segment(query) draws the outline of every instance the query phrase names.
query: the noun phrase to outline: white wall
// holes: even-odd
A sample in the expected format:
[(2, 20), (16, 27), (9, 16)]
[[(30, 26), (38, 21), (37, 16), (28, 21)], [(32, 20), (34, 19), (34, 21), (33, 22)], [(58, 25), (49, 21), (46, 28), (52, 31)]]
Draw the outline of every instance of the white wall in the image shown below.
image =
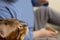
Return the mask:
[(60, 12), (60, 0), (49, 0), (49, 6), (55, 9)]
[[(49, 6), (56, 10), (56, 11), (60, 12), (60, 0), (48, 0), (49, 2)], [(36, 8), (35, 6), (34, 10), (38, 9)]]

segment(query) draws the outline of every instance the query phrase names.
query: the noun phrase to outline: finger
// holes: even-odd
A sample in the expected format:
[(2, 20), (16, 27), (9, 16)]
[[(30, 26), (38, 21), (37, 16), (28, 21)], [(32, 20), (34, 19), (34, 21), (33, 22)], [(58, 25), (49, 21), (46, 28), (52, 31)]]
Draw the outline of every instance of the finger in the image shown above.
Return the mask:
[(47, 36), (49, 37), (54, 38), (57, 36), (51, 33)]
[(52, 37), (53, 38), (57, 36), (55, 32), (50, 32), (49, 38), (50, 37)]

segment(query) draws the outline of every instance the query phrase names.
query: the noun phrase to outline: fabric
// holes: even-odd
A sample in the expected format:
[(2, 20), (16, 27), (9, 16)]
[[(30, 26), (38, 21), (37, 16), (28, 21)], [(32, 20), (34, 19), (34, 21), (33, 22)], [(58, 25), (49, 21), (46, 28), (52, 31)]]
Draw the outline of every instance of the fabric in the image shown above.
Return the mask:
[[(33, 6), (36, 7), (41, 6), (36, 0), (31, 0)], [(49, 5), (48, 1), (47, 3), (43, 4), (43, 6), (48, 6)]]
[(46, 21), (47, 23), (48, 17), (48, 12), (47, 7), (45, 7), (41, 6), (40, 8), (39, 6), (37, 10), (36, 10), (34, 14), (35, 18), (35, 26), (34, 24), (35, 30), (39, 30), (40, 29), (44, 27), (42, 26), (45, 26)]
[(28, 35), (23, 39), (26, 40), (33, 40), (33, 36), (31, 35), (33, 35), (32, 31), (33, 29), (33, 27), (34, 23), (33, 25), (34, 21), (34, 17), (32, 8), (31, 1), (32, 0), (23, 0), (25, 1), (21, 0), (16, 1), (18, 2), (13, 3), (9, 3), (5, 1), (1, 0), (0, 1), (0, 18), (15, 18), (19, 20), (21, 20), (27, 23), (29, 27), (28, 26), (29, 30), (29, 31)]
[[(36, 9), (34, 14), (35, 18), (35, 22), (34, 27), (34, 31), (39, 30), (44, 27), (45, 27), (45, 26), (47, 23), (48, 22), (52, 24), (59, 25), (59, 26), (54, 26), (54, 28), (60, 28), (60, 16), (60, 12), (58, 12), (49, 7), (39, 6), (41, 7), (37, 7), (37, 11)], [(39, 39), (45, 40), (41, 38), (37, 38), (34, 40), (41, 40)], [(50, 40), (49, 37), (48, 39)], [(50, 39), (52, 40), (52, 38)], [(54, 39), (56, 39), (55, 37)], [(53, 27), (53, 26), (52, 25), (52, 27)]]
[(60, 40), (59, 36), (58, 38), (39, 38), (36, 40)]
[(56, 11), (49, 7), (40, 6), (42, 7), (38, 7), (37, 11), (36, 9), (34, 16), (35, 14), (35, 23), (36, 29), (34, 30), (37, 30), (43, 27), (44, 27), (44, 25), (48, 22), (52, 23), (53, 24), (60, 25), (60, 13)]

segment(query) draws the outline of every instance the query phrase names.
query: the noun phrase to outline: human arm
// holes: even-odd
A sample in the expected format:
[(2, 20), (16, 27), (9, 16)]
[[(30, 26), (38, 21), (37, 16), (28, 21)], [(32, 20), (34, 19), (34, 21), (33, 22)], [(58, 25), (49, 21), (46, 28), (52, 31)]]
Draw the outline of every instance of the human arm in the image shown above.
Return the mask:
[(35, 31), (29, 31), (29, 33), (24, 37), (27, 37), (23, 40), (32, 40), (39, 37), (56, 37), (56, 33), (45, 29), (43, 27), (42, 29)]
[(43, 37), (56, 37), (56, 33), (45, 29), (46, 28), (43, 28), (39, 30), (34, 32), (34, 38)]
[[(43, 28), (43, 27), (46, 23), (47, 19), (48, 20), (47, 16), (48, 18), (47, 9), (49, 8), (45, 7), (41, 7), (37, 9), (37, 11), (36, 9), (34, 14), (35, 16), (35, 26), (34, 27), (36, 28), (34, 29), (39, 31), (36, 31), (33, 33), (35, 34), (34, 37), (36, 37), (41, 36), (39, 37), (44, 36), (42, 37), (46, 36), (44, 37), (49, 36), (51, 36), (51, 31), (45, 30), (46, 29), (42, 29), (40, 28)], [(47, 35), (48, 32), (49, 35)], [(40, 31), (39, 29), (41, 29)], [(42, 18), (42, 19), (41, 20), (41, 18)], [(40, 26), (40, 24), (41, 24), (41, 25)], [(36, 36), (36, 34), (37, 34), (37, 35)]]

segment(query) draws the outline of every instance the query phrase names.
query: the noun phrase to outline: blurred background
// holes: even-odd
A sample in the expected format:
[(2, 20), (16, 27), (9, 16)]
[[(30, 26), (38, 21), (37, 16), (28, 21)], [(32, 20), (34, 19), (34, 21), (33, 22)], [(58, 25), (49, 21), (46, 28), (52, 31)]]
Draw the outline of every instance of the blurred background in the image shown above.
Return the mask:
[[(57, 11), (60, 12), (60, 0), (48, 0), (49, 1), (49, 7), (50, 7), (54, 9)], [(58, 35), (57, 34), (58, 38), (57, 39), (54, 39), (54, 40), (60, 40), (60, 26), (57, 26), (57, 25), (52, 25), (52, 24), (49, 24), (49, 22), (47, 25), (51, 26), (51, 27), (54, 27), (59, 32)], [(37, 7), (34, 7), (34, 10), (39, 9)], [(50, 38), (49, 40), (53, 40), (53, 39)], [(43, 40), (45, 40), (44, 38)], [(59, 38), (59, 39), (58, 38)]]
[[(60, 0), (48, 0), (49, 2), (49, 6), (56, 10), (56, 11), (60, 11)], [(38, 8), (33, 8), (36, 9)]]
[(57, 10), (58, 11), (60, 11), (60, 0), (49, 0), (49, 6)]

